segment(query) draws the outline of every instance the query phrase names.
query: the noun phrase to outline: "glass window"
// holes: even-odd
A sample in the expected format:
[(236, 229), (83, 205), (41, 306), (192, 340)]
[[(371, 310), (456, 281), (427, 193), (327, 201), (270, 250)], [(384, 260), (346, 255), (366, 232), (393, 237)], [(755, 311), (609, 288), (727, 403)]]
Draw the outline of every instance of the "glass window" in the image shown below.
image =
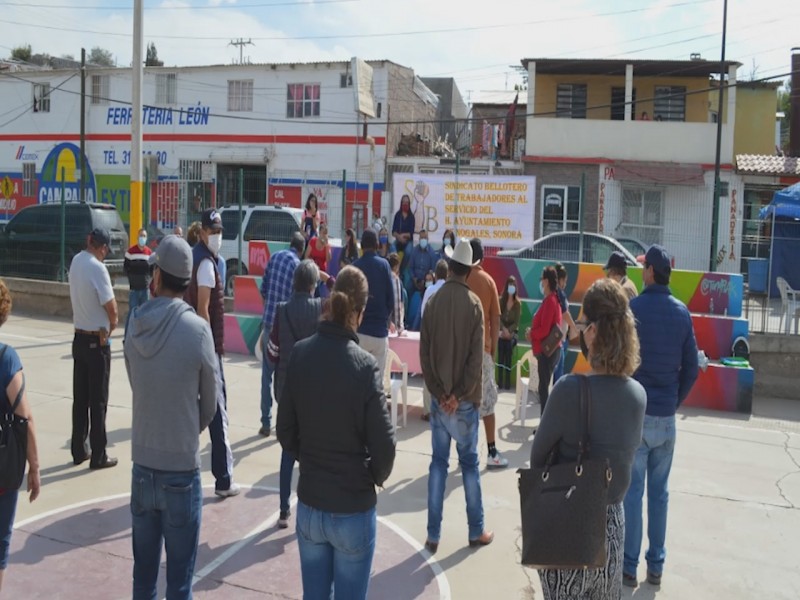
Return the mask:
[(562, 231), (575, 231), (579, 230), (581, 194), (580, 186), (566, 186), (548, 185), (542, 187), (542, 235)]
[(654, 111), (654, 119), (665, 121), (677, 121), (681, 122), (685, 121), (686, 86), (658, 86), (655, 88)]
[[(625, 108), (625, 87), (613, 87), (611, 90), (611, 120), (624, 120)], [(636, 88), (634, 88), (632, 91), (631, 116), (635, 117)]]
[(233, 112), (244, 111), (253, 112), (253, 79), (249, 80), (228, 80), (228, 111)]
[(587, 84), (558, 84), (557, 88), (556, 111), (556, 116), (561, 118), (586, 119), (587, 94)]
[(91, 104), (96, 105), (107, 105), (109, 101), (110, 91), (110, 79), (108, 75), (92, 75), (91, 80)]
[(177, 73), (158, 73), (156, 76), (156, 105), (173, 105), (177, 103)]
[(622, 222), (619, 232), (620, 237), (632, 237), (647, 245), (658, 244), (662, 243), (664, 225), (663, 220), (663, 194), (661, 190), (624, 187), (623, 191), (622, 210)]
[(320, 114), (320, 84), (289, 84), (287, 87), (287, 118), (299, 118), (318, 117)]
[(12, 218), (7, 227), (8, 233), (13, 232), (17, 234), (23, 234), (32, 232), (37, 218), (34, 210), (23, 210)]
[(50, 83), (43, 83), (41, 84), (33, 84), (33, 112), (42, 112), (49, 113), (51, 105), (50, 100)]
[(261, 240), (280, 241), (287, 242), (291, 241), (292, 234), (298, 230), (297, 225), (291, 215), (276, 211), (262, 211), (253, 211), (245, 230), (244, 241), (257, 240)]

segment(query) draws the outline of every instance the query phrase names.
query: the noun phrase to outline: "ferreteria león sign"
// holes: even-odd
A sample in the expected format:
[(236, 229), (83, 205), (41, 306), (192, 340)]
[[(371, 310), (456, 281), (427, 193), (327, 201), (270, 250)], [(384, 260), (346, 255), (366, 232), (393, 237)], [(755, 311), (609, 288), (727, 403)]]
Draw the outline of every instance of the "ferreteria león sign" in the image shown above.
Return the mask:
[[(210, 106), (202, 106), (200, 102), (196, 104), (183, 107), (166, 107), (142, 106), (142, 125), (164, 125), (203, 126), (208, 124), (210, 115)], [(132, 118), (132, 107), (117, 106), (107, 108), (107, 125), (130, 125)]]
[(514, 248), (530, 244), (533, 240), (533, 233), (535, 198), (535, 177), (459, 176), (452, 174), (443, 175), (405, 174), (394, 174), (393, 185), (393, 202), (395, 212), (399, 209), (403, 195), (410, 197), (412, 211), (415, 217), (415, 229), (417, 233), (424, 229), (436, 240), (447, 229), (453, 229), (459, 237), (473, 238), (479, 236), (486, 246)]

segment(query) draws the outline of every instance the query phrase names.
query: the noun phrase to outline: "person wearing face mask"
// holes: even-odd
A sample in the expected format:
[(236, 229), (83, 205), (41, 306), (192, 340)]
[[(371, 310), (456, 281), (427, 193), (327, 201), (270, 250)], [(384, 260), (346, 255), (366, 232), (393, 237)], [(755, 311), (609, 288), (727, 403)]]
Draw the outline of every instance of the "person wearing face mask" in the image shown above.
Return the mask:
[(530, 333), (533, 353), (537, 360), (539, 382), (538, 389), (541, 411), (543, 415), (548, 398), (551, 379), (556, 365), (560, 357), (560, 347), (549, 356), (542, 351), (542, 343), (548, 336), (554, 325), (561, 327), (562, 323), (562, 313), (557, 294), (557, 277), (555, 267), (547, 266), (543, 271), (539, 284), (539, 290), (543, 297), (542, 302), (533, 318)]
[(544, 467), (552, 448), (556, 447), (560, 462), (576, 461), (581, 435), (581, 377), (587, 377), (590, 393), (590, 409), (589, 434), (592, 460), (608, 459), (612, 474), (608, 490), (606, 524), (606, 566), (602, 569), (557, 569), (539, 570), (539, 576), (546, 597), (560, 600), (593, 598), (618, 599), (622, 596), (623, 574), (623, 545), (628, 517), (627, 505), (623, 511), (623, 501), (631, 480), (631, 472), (642, 435), (647, 395), (643, 386), (631, 376), (640, 364), (639, 344), (634, 317), (622, 288), (614, 281), (602, 279), (595, 282), (585, 294), (583, 302), (583, 320), (577, 321), (582, 350), (591, 368), (589, 375), (569, 375), (562, 378), (555, 386), (543, 415), (531, 449), (531, 466)]
[(452, 229), (446, 229), (443, 234), (442, 245), (439, 254), (439, 259), (441, 260), (450, 261), (446, 253), (446, 248), (455, 248), (455, 235)]
[(217, 379), (217, 408), (216, 413), (209, 427), (212, 449), (211, 455), (212, 471), (215, 478), (215, 495), (225, 498), (239, 494), (241, 488), (233, 482), (233, 457), (228, 434), (227, 399), (223, 366), (224, 346), (224, 284), (219, 271), (217, 259), (221, 246), (223, 229), (220, 215), (216, 209), (208, 209), (202, 213), (201, 220), (200, 238), (192, 250), (193, 258), (193, 267), (191, 280), (184, 298), (210, 326), (218, 362)]
[(384, 227), (379, 230), (378, 235), (378, 240), (377, 255), (388, 259), (389, 254), (393, 253), (392, 245), (390, 241), (388, 230)]
[(339, 261), (339, 268), (340, 270), (346, 266), (351, 264), (359, 258), (359, 251), (354, 230), (351, 228), (346, 229), (345, 244), (341, 251)]
[(499, 365), (498, 388), (507, 390), (511, 389), (511, 366), (513, 351), (517, 343), (517, 337), (521, 312), (521, 304), (517, 295), (516, 280), (514, 276), (509, 276), (500, 299), (500, 333), (498, 343), (498, 361)]
[(127, 251), (124, 258), (123, 271), (129, 282), (129, 303), (125, 327), (125, 338), (126, 338), (131, 316), (137, 307), (142, 305), (148, 300), (150, 283), (152, 278), (152, 268), (148, 262), (152, 251), (147, 245), (147, 230), (143, 228), (138, 231), (137, 243), (130, 247)]
[(409, 267), (410, 270), (412, 289), (408, 291), (411, 296), (415, 291), (420, 293), (420, 295), (424, 292), (426, 275), (434, 269), (437, 258), (434, 251), (429, 245), (428, 235), (427, 231), (423, 230), (419, 232), (419, 238), (418, 243), (411, 252)]
[(413, 235), (415, 231), (415, 218), (410, 209), (410, 197), (405, 193), (401, 198), (401, 203), (400, 208), (396, 213), (394, 217), (392, 229), (392, 234), (396, 251), (403, 254), (401, 270), (403, 270), (409, 259), (410, 251), (413, 244)]

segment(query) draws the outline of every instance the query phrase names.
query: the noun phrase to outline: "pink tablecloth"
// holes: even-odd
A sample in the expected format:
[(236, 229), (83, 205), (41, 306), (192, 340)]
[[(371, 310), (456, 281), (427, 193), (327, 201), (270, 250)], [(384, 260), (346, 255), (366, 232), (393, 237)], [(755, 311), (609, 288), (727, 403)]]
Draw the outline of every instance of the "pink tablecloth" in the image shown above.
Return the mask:
[(407, 332), (402, 337), (395, 334), (389, 336), (389, 346), (408, 367), (408, 374), (423, 372), (420, 365), (419, 353), (420, 337), (419, 332)]

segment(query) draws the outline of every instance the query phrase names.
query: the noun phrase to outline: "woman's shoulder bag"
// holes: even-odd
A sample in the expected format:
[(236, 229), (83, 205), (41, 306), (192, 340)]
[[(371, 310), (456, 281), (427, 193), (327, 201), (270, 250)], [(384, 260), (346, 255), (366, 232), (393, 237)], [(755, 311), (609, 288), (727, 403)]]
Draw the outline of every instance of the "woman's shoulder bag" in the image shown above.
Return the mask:
[[(24, 378), (23, 383), (9, 412), (9, 400), (6, 396), (5, 390), (0, 391), (0, 402), (4, 402), (3, 410), (0, 414), (0, 489), (15, 490), (20, 487), (24, 478), (28, 439), (27, 434), (28, 420), (19, 416), (14, 413), (19, 405), (25, 388)], [(7, 345), (0, 352), (0, 360), (5, 355)]]

